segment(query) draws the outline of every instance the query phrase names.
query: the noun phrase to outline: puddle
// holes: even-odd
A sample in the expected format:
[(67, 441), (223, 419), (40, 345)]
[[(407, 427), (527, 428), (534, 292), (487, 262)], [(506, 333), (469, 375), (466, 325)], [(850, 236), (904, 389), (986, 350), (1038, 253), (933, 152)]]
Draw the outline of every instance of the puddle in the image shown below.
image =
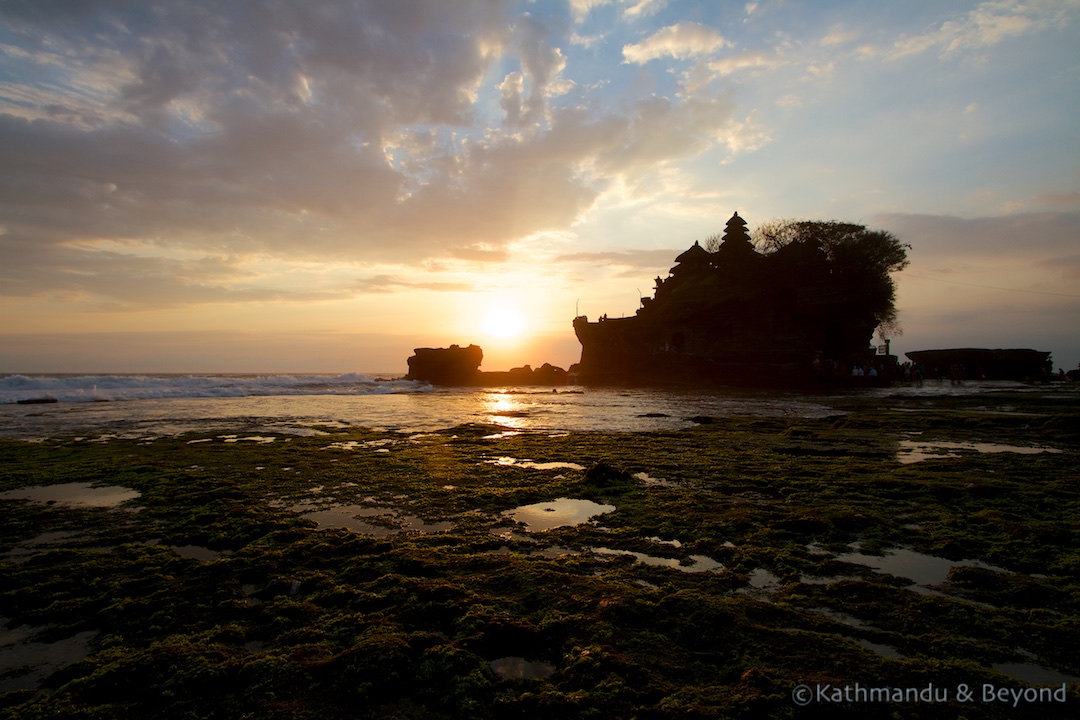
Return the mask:
[(205, 562), (215, 560), (222, 556), (222, 552), (199, 546), (190, 545), (186, 546), (173, 546), (172, 550), (181, 556), (187, 558)]
[(36, 689), (44, 679), (61, 668), (84, 659), (90, 652), (90, 642), (97, 635), (97, 631), (84, 631), (65, 639), (50, 643), (34, 642), (28, 639), (38, 632), (40, 628), (21, 627), (14, 629), (7, 629), (5, 619), (0, 618), (3, 625), (0, 632), (0, 693), (22, 689)]
[(768, 570), (763, 568), (758, 568), (751, 572), (748, 580), (750, 587), (759, 590), (767, 590), (778, 589), (782, 584), (781, 579)]
[(9, 499), (26, 500), (48, 504), (53, 503), (83, 507), (114, 507), (140, 496), (139, 491), (117, 486), (95, 486), (87, 481), (60, 484), (28, 487), (0, 493), (0, 500)]
[(836, 622), (855, 628), (863, 628), (867, 627), (865, 623), (853, 616), (826, 608), (819, 607), (817, 608), (807, 608), (808, 612), (818, 614)]
[(406, 531), (422, 533), (432, 533), (447, 532), (453, 529), (453, 522), (449, 521), (442, 521), (428, 522), (413, 516), (400, 516)]
[(495, 460), (489, 460), (485, 462), (502, 466), (510, 466), (530, 469), (547, 470), (561, 469), (584, 470), (584, 466), (576, 463), (564, 462), (536, 462), (528, 460), (521, 460), (510, 457), (501, 457)]
[(641, 481), (647, 486), (660, 487), (678, 487), (678, 483), (665, 479), (650, 477), (647, 472), (639, 472), (633, 474), (632, 477)]
[(578, 525), (588, 521), (595, 516), (614, 511), (616, 506), (600, 504), (586, 499), (559, 498), (553, 501), (525, 505), (502, 513), (506, 517), (526, 525), (529, 532), (538, 532), (560, 527)]
[(783, 585), (782, 581), (770, 571), (764, 568), (757, 568), (748, 575), (748, 586), (736, 589), (735, 593), (766, 602), (772, 602), (771, 596), (780, 590)]
[(855, 580), (860, 579), (858, 575), (852, 574), (849, 575), (815, 576), (805, 575), (801, 575), (799, 582), (808, 585), (825, 585), (846, 580)]
[(69, 540), (79, 539), (84, 536), (75, 531), (50, 531), (39, 535), (31, 539), (20, 542), (19, 546), (35, 546), (61, 544)]
[(490, 440), (494, 440), (506, 438), (522, 434), (520, 431), (512, 430), (501, 432), (483, 436), (481, 439)]
[[(338, 527), (373, 537), (386, 537), (402, 532), (431, 533), (446, 532), (454, 528), (451, 521), (428, 522), (414, 516), (396, 514), (388, 508), (351, 505), (304, 512), (301, 517), (316, 521), (320, 530)], [(306, 506), (300, 505), (292, 508), (297, 511), (305, 510)]]
[(927, 555), (903, 548), (886, 551), (883, 556), (867, 555), (857, 552), (840, 555), (835, 558), (837, 561), (867, 566), (875, 571), (909, 579), (919, 586), (939, 585), (947, 580), (948, 572), (955, 566), (970, 566), (1000, 572), (1009, 571), (977, 560), (954, 561)]
[(961, 455), (954, 451), (964, 450), (975, 451), (981, 453), (1002, 453), (1006, 452), (1022, 454), (1057, 453), (1063, 452), (1062, 450), (1043, 446), (1019, 446), (1003, 444), (937, 441), (926, 442), (907, 440), (903, 440), (899, 442), (900, 448), (897, 454), (897, 460), (903, 464), (911, 464), (928, 459), (949, 458), (957, 458)]
[[(330, 434), (328, 431), (310, 427), (290, 426), (292, 425), (274, 423), (264, 428), (259, 428), (265, 431), (302, 437), (311, 437), (324, 436)], [(347, 428), (349, 426), (343, 425), (335, 425), (332, 427), (343, 427)]]
[(579, 551), (572, 550), (561, 546), (554, 545), (549, 547), (537, 549), (530, 552), (530, 555), (543, 557), (549, 559), (554, 559), (570, 555), (581, 555)]
[(590, 548), (593, 553), (604, 555), (626, 555), (633, 556), (637, 561), (650, 566), (665, 567), (687, 572), (695, 573), (721, 571), (725, 569), (722, 564), (706, 556), (700, 555), (692, 555), (688, 557), (689, 562), (676, 558), (664, 558), (637, 552), (605, 548)]
[(884, 657), (891, 659), (907, 659), (908, 656), (902, 654), (890, 646), (858, 638), (853, 639), (861, 646)]
[(331, 443), (321, 448), (323, 450), (333, 450), (354, 451), (363, 445), (358, 441), (343, 441)]
[(546, 678), (554, 674), (555, 668), (552, 664), (538, 661), (530, 661), (520, 657), (504, 657), (490, 662), (491, 668), (501, 680), (518, 680), (530, 678)]
[(259, 444), (267, 444), (275, 442), (276, 438), (272, 436), (243, 436), (243, 437), (236, 435), (221, 435), (217, 437), (227, 443), (232, 443), (249, 441)]
[(379, 439), (364, 441), (358, 441), (354, 440), (334, 442), (322, 447), (321, 450), (334, 450), (353, 451), (363, 448), (382, 448), (383, 446), (396, 444), (401, 441), (390, 438)]
[(1048, 685), (1059, 686), (1063, 683), (1071, 685), (1080, 683), (1080, 678), (1063, 673), (1031, 663), (1005, 663), (992, 665), (994, 669), (1017, 680), (1034, 685)]

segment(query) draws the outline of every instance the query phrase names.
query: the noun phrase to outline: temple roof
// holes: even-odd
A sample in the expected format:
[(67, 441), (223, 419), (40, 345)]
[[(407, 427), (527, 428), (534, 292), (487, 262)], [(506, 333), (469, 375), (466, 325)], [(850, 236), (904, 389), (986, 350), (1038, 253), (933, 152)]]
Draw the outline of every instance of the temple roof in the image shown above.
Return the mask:
[(746, 222), (740, 217), (736, 211), (726, 224), (725, 233), (718, 253), (727, 260), (749, 258), (758, 256), (746, 228)]
[(710, 259), (710, 253), (701, 246), (697, 240), (691, 247), (675, 258), (677, 263), (708, 263)]
[(732, 217), (726, 222), (726, 232), (730, 233), (736, 228), (741, 228), (744, 232), (747, 225), (744, 219), (739, 216), (737, 211), (735, 211)]

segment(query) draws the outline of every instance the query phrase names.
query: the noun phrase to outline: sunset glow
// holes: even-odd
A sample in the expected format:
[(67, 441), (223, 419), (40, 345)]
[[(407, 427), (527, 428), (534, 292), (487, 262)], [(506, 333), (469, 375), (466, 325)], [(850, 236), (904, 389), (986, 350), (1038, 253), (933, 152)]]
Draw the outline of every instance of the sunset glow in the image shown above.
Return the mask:
[(548, 361), (566, 368), (580, 357), (572, 317), (632, 316), (685, 248), (720, 231), (735, 210), (754, 228), (775, 218), (841, 219), (887, 230), (911, 245), (910, 266), (896, 277), (901, 336), (892, 338), (894, 352), (945, 347), (1030, 347), (1054, 352), (1055, 367), (1080, 363), (1080, 253), (1080, 143), (1075, 108), (1080, 106), (1080, 4), (1073, 0), (924, 3), (718, 3), (711, 0), (491, 0), (254, 4), (245, 12), (217, 0), (155, 3), (2, 3), (0, 15), (0, 372), (402, 371), (413, 347), (481, 343), (488, 371)]
[(510, 307), (494, 307), (487, 312), (484, 322), (484, 331), (487, 335), (504, 340), (512, 339), (521, 335), (525, 328), (525, 323), (521, 313)]

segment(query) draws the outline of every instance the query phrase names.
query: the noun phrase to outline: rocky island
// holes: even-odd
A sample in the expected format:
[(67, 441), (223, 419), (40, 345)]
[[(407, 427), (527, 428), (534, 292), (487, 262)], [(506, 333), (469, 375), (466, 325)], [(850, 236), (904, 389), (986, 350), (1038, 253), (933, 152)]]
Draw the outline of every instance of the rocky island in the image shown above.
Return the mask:
[(728, 221), (722, 238), (695, 244), (677, 257), (668, 278), (657, 277), (654, 296), (643, 298), (635, 316), (617, 319), (604, 317), (592, 323), (583, 315), (572, 322), (582, 348), (581, 362), (572, 369), (583, 384), (645, 384), (712, 381), (728, 382), (795, 381), (847, 374), (848, 368), (886, 361), (875, 358), (870, 343), (876, 330), (895, 325), (894, 286), (889, 274), (907, 266), (906, 247), (888, 232), (866, 230), (865, 226), (836, 222), (799, 222), (770, 225), (760, 232), (760, 251), (751, 240), (745, 221), (736, 212)]

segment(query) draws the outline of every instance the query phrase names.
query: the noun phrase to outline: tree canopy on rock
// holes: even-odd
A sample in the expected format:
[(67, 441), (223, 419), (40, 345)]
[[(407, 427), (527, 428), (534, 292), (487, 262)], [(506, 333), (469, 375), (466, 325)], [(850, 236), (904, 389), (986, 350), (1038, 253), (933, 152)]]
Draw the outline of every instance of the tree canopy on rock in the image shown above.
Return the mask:
[(755, 243), (766, 256), (790, 259), (791, 280), (805, 282), (807, 277), (817, 277), (841, 295), (845, 304), (872, 313), (880, 328), (887, 334), (899, 334), (895, 301), (895, 285), (890, 274), (904, 269), (909, 263), (907, 255), (910, 245), (902, 242), (891, 233), (881, 230), (871, 230), (863, 225), (839, 221), (775, 220), (759, 226), (754, 234)]

